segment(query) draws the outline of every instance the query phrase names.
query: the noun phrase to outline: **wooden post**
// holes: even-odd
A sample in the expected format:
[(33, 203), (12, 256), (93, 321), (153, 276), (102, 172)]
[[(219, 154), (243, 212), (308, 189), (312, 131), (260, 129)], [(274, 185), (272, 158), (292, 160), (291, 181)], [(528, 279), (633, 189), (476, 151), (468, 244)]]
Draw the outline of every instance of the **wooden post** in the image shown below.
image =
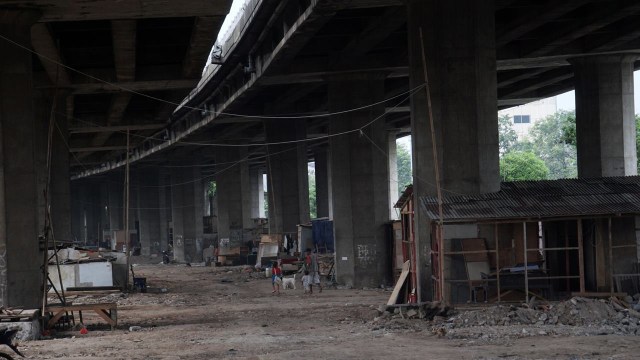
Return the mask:
[(582, 220), (578, 218), (577, 223), (577, 232), (579, 252), (579, 272), (580, 290), (581, 294), (585, 292), (584, 263), (584, 246), (583, 241)]
[(526, 222), (527, 221), (523, 222), (523, 226), (524, 258), (524, 266), (525, 288), (525, 300), (528, 304), (529, 297), (528, 299), (529, 292), (528, 275), (528, 255), (527, 236), (527, 232), (526, 234), (527, 228)]
[[(566, 276), (570, 276), (571, 269), (570, 266), (570, 261), (569, 250), (565, 250), (565, 270)], [(569, 246), (569, 235), (568, 233), (569, 227), (567, 222), (564, 222), (565, 246), (567, 249)], [(567, 291), (571, 292), (571, 279), (567, 278), (566, 281), (566, 287)]]
[(610, 288), (611, 296), (613, 296), (614, 290), (614, 270), (613, 255), (612, 232), (612, 219), (610, 216), (608, 219), (608, 243), (609, 261), (610, 283)]
[(495, 242), (496, 258), (496, 266), (497, 288), (497, 295), (498, 303), (502, 302), (501, 301), (500, 277), (500, 263), (499, 259), (500, 255), (499, 248), (499, 241), (498, 232), (499, 226), (496, 222), (496, 224), (494, 224), (494, 238)]

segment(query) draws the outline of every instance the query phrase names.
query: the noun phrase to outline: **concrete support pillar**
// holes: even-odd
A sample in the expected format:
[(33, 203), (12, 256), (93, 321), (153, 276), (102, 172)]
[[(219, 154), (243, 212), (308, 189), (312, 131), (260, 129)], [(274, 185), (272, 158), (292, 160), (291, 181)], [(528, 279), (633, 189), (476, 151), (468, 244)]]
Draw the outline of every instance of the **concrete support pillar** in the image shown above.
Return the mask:
[(52, 134), (51, 170), (47, 172), (47, 159), (51, 110), (55, 99), (52, 92), (42, 90), (34, 92), (34, 108), (36, 115), (36, 126), (35, 135), (37, 140), (35, 144), (35, 156), (37, 176), (38, 225), (38, 232), (43, 233), (45, 222), (45, 204), (44, 191), (49, 180), (48, 198), (51, 217), (51, 224), (56, 240), (61, 241), (72, 241), (71, 231), (69, 157), (69, 152), (66, 144), (68, 137), (68, 127), (66, 118), (58, 114), (65, 112), (66, 98), (63, 92), (59, 92), (56, 106), (57, 112), (53, 114), (55, 123)]
[[(54, 129), (53, 140), (51, 171), (50, 197), (51, 207), (51, 216), (54, 229), (54, 234), (57, 240), (66, 241), (72, 241), (71, 230), (71, 208), (69, 162), (69, 154), (66, 144), (68, 141), (68, 124), (67, 120), (60, 116), (56, 116), (56, 121), (58, 128)], [(59, 103), (67, 103), (65, 99)]]
[(171, 176), (172, 186), (171, 190), (172, 194), (172, 215), (173, 227), (174, 259), (179, 262), (191, 262), (196, 260), (200, 260), (201, 253), (198, 254), (198, 242), (202, 249), (203, 233), (203, 215), (204, 193), (200, 170), (197, 166), (191, 168), (182, 168), (173, 171)]
[(123, 220), (124, 208), (124, 179), (120, 176), (116, 175), (114, 176), (109, 176), (106, 181), (108, 188), (108, 196), (107, 203), (109, 218), (109, 230), (123, 230), (124, 228)]
[[(358, 133), (330, 137), (331, 192), (336, 252), (336, 272), (338, 282), (348, 286), (363, 287), (378, 287), (382, 284), (391, 284), (388, 268), (390, 256), (387, 250), (384, 225), (389, 219), (389, 206), (388, 187), (389, 173), (386, 155), (379, 151), (378, 147), (384, 149), (388, 143), (387, 133), (384, 128), (384, 121), (376, 121), (362, 130), (362, 135)], [(329, 112), (336, 112), (378, 102), (384, 98), (384, 76), (363, 74), (347, 78), (332, 79), (328, 84)], [(384, 112), (384, 104), (355, 112), (334, 116), (330, 119), (329, 134), (335, 134), (361, 127)]]
[[(42, 274), (40, 268), (42, 264), (42, 256), (38, 242), (38, 209), (34, 142), (36, 128), (33, 107), (32, 54), (6, 41), (0, 41), (0, 140), (0, 305), (5, 307), (12, 306), (31, 308), (37, 308), (41, 301)], [(30, 27), (37, 19), (38, 14), (29, 11), (2, 9), (0, 13), (0, 34), (22, 44), (31, 44)]]
[(388, 155), (389, 177), (388, 185), (389, 203), (389, 218), (393, 220), (399, 220), (399, 212), (394, 207), (395, 203), (397, 202), (399, 197), (398, 176), (397, 151), (397, 146), (396, 142), (397, 136), (396, 132), (391, 132), (388, 136)]
[[(249, 186), (245, 188), (243, 185), (249, 183), (248, 174), (248, 164), (246, 161), (238, 162), (247, 156), (247, 148), (230, 147), (218, 150), (218, 162), (226, 164), (222, 166), (227, 169), (217, 176), (218, 236), (219, 239), (230, 239), (230, 246), (235, 247), (242, 246), (242, 229), (248, 226), (252, 219), (245, 219), (245, 213), (250, 212), (248, 201)], [(235, 163), (240, 162), (233, 166), (226, 163)]]
[[(297, 225), (310, 222), (309, 205), (308, 172), (307, 147), (305, 142), (268, 146), (267, 170), (269, 221), (270, 233), (288, 233), (297, 234)], [(306, 124), (299, 120), (271, 120), (266, 123), (267, 142), (273, 142), (292, 141), (306, 138)]]
[(159, 241), (160, 251), (165, 251), (168, 247), (169, 225), (171, 214), (171, 190), (169, 174), (168, 174), (161, 170), (159, 175), (158, 186), (158, 205), (159, 209), (158, 213), (159, 219)]
[[(493, 1), (456, 0), (450, 1), (426, 0), (408, 0), (408, 29), (410, 76), (410, 87), (415, 88), (425, 83), (421, 49), (424, 44), (425, 49), (435, 126), (437, 152), (443, 190), (459, 193), (472, 194), (498, 191), (500, 187), (497, 112), (495, 31)], [(431, 134), (428, 115), (426, 90), (415, 92), (411, 100), (413, 161), (414, 176), (413, 187), (415, 196), (436, 195)], [(422, 291), (418, 298), (424, 301), (431, 299), (431, 242), (427, 219), (419, 206), (416, 206), (415, 225), (418, 259), (418, 273)], [(419, 37), (422, 28), (424, 41)]]
[(263, 174), (262, 170), (258, 169), (251, 169), (249, 174), (250, 178), (251, 196), (251, 218), (265, 218), (264, 201), (264, 189)]
[(314, 151), (315, 167), (316, 197), (316, 209), (318, 218), (329, 217), (329, 185), (328, 166), (329, 168), (328, 150), (325, 148)]
[(138, 235), (141, 248), (141, 255), (147, 256), (153, 254), (158, 254), (160, 250), (160, 235), (162, 225), (160, 221), (160, 203), (158, 175), (158, 171), (146, 169), (139, 172), (138, 181), (138, 208), (136, 209), (139, 225), (138, 229), (139, 231)]
[(637, 164), (633, 77), (634, 65), (637, 55), (613, 54), (570, 59), (575, 75), (577, 152), (578, 174), (580, 178), (637, 175)]

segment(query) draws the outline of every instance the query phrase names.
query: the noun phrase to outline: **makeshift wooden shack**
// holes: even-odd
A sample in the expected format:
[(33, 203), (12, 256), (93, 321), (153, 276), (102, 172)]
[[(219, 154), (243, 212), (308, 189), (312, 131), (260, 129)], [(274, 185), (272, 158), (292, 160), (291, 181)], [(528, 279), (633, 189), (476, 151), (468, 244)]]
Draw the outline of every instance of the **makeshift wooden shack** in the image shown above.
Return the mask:
[(421, 197), (421, 204), (431, 226), (433, 288), (436, 299), (456, 303), (460, 302), (522, 300), (532, 296), (548, 299), (559, 299), (579, 294), (585, 296), (609, 296), (615, 293), (627, 293), (632, 295), (640, 291), (639, 251), (640, 231), (640, 176), (588, 179), (570, 179), (503, 183), (499, 192), (480, 195), (460, 196), (444, 195), (441, 224), (437, 197)]
[(414, 218), (414, 207), (413, 188), (410, 184), (405, 189), (394, 206), (400, 211), (400, 220), (392, 223), (392, 255), (393, 253), (392, 263), (394, 279), (397, 280), (400, 276), (406, 261), (410, 261), (409, 274), (409, 286), (405, 287), (405, 291), (402, 295), (405, 300), (414, 300), (409, 302), (415, 302), (414, 298), (409, 298), (409, 294), (415, 292), (417, 285), (416, 268)]

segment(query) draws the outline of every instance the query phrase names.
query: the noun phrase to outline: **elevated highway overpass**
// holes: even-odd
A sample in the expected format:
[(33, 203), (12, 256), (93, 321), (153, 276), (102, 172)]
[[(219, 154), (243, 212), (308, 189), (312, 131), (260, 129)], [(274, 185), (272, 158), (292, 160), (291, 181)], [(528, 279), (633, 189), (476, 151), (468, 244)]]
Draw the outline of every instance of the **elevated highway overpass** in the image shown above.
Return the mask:
[[(383, 282), (386, 254), (381, 225), (389, 219), (389, 203), (395, 200), (390, 182), (395, 137), (413, 133), (414, 189), (417, 195), (434, 194), (435, 180), (421, 50), (424, 46), (435, 119), (437, 157), (445, 190), (462, 194), (492, 192), (499, 188), (496, 110), (575, 89), (577, 93), (578, 141), (580, 177), (636, 174), (635, 157), (632, 74), (640, 48), (639, 5), (633, 0), (571, 0), (562, 2), (523, 0), (472, 1), (368, 0), (251, 0), (228, 41), (216, 45), (202, 80), (198, 75), (212, 34), (229, 5), (224, 0), (209, 6), (195, 0), (191, 11), (171, 5), (126, 8), (129, 22), (120, 23), (122, 14), (101, 18), (92, 11), (70, 5), (51, 14), (44, 31), (40, 22), (30, 29), (35, 51), (95, 77), (91, 79), (43, 62), (34, 62), (35, 89), (51, 90), (54, 84), (67, 89), (64, 111), (69, 122), (69, 166), (76, 200), (87, 205), (74, 208), (75, 231), (99, 235), (107, 223), (114, 229), (122, 225), (121, 180), (126, 157), (127, 129), (131, 140), (129, 162), (133, 165), (135, 205), (143, 252), (157, 251), (153, 239), (160, 238), (159, 247), (168, 242), (167, 224), (171, 224), (174, 238), (193, 241), (203, 237), (201, 200), (205, 179), (218, 181), (218, 237), (229, 237), (259, 215), (259, 178), (266, 171), (270, 186), (269, 223), (273, 232), (289, 232), (309, 219), (306, 163), (313, 158), (316, 164), (318, 216), (330, 216), (335, 220), (340, 281), (357, 286), (376, 286)], [(422, 281), (428, 290), (430, 234), (416, 213)], [(107, 6), (98, 0), (90, 6)], [(104, 205), (113, 211), (103, 214)]]
[[(148, 95), (178, 102), (197, 84), (212, 45), (231, 4), (231, 0), (199, 1), (147, 1), (5, 0), (0, 3), (0, 107), (1, 177), (0, 252), (3, 266), (0, 278), (0, 303), (4, 306), (39, 306), (42, 292), (42, 255), (38, 235), (43, 232), (45, 205), (43, 191), (50, 178), (49, 200), (56, 236), (60, 241), (71, 241), (70, 213), (69, 160), (88, 168), (126, 152), (126, 131), (132, 134), (131, 145), (138, 146), (140, 136), (151, 135), (170, 124), (171, 106), (149, 102)], [(48, 126), (53, 123), (51, 169), (50, 176), (47, 170)]]

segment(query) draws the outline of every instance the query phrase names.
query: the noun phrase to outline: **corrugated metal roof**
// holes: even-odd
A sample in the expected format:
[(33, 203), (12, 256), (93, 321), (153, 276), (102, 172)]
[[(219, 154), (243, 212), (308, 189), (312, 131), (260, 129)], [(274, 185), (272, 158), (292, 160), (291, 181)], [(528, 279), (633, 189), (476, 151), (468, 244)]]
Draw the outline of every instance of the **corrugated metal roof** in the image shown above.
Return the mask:
[[(545, 218), (580, 216), (626, 214), (640, 214), (640, 176), (601, 178), (511, 182), (502, 183), (500, 192), (479, 195), (459, 196), (443, 196), (443, 214), (445, 222), (466, 222), (480, 220), (504, 219)], [(439, 220), (438, 212), (437, 197), (421, 197), (420, 202), (430, 220)]]

